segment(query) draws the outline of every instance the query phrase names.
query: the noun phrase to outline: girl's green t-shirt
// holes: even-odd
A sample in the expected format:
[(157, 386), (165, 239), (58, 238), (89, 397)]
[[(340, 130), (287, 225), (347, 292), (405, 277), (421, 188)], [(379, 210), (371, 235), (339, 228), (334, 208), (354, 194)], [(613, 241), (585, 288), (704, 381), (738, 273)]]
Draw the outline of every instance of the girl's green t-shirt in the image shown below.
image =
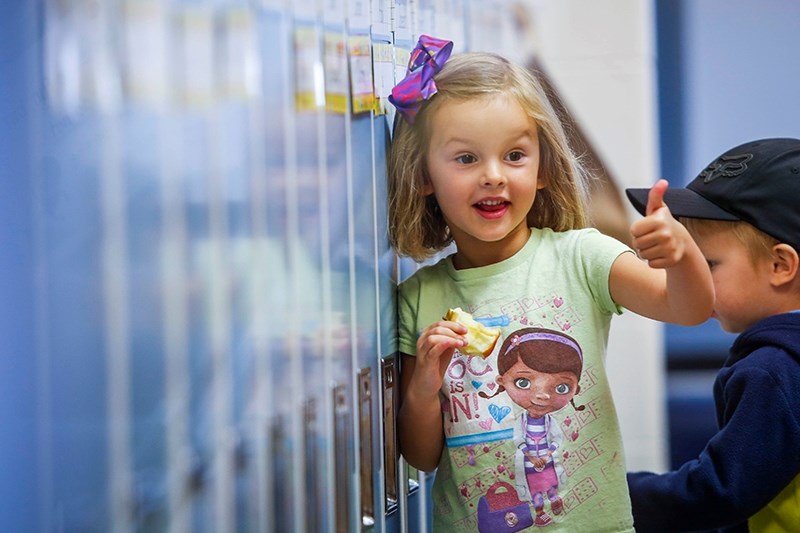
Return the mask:
[[(611, 265), (620, 254), (630, 250), (624, 244), (593, 229), (559, 232), (533, 228), (529, 241), (516, 255), (499, 263), (480, 268), (455, 270), (450, 257), (419, 270), (400, 285), (398, 304), (400, 324), (398, 341), (400, 352), (414, 355), (419, 330), (442, 318), (449, 308), (460, 307), (489, 325), (497, 325), (503, 332), (492, 354), (486, 358), (455, 353), (446, 372), (440, 396), (444, 422), (445, 447), (437, 469), (432, 492), (434, 530), (443, 532), (544, 530), (551, 531), (633, 531), (621, 435), (605, 367), (607, 338), (612, 315), (622, 311), (610, 297), (608, 281)], [(516, 404), (499, 382), (499, 360), (513, 361), (519, 345), (544, 339), (572, 348), (564, 354), (579, 353), (579, 390), (570, 403), (541, 417), (533, 416), (534, 408)], [(531, 344), (534, 361), (547, 351), (544, 344)], [(544, 456), (547, 464), (538, 472), (531, 454)], [(525, 388), (529, 381), (514, 381)]]

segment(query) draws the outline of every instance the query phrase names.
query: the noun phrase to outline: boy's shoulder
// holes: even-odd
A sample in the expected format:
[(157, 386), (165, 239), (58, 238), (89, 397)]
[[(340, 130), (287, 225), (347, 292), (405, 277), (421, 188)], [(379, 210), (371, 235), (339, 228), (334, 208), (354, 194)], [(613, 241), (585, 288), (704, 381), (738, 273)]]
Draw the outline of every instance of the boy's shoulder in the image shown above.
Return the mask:
[[(776, 314), (767, 317), (754, 324), (738, 336), (731, 347), (731, 363), (744, 359), (754, 352), (759, 352), (760, 357), (784, 359), (787, 353), (790, 359), (798, 368), (800, 373), (800, 311)], [(757, 363), (751, 359), (750, 363)]]

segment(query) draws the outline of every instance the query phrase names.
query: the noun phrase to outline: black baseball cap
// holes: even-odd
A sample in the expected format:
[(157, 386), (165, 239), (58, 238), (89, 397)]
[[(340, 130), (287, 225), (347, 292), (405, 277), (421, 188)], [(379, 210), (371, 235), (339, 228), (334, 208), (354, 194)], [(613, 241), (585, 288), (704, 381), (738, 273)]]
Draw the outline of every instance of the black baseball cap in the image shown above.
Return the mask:
[[(664, 201), (674, 216), (714, 220), (745, 221), (781, 242), (791, 245), (800, 252), (800, 140), (792, 138), (772, 138), (752, 141), (733, 148), (716, 158), (685, 188), (670, 188), (665, 192)], [(645, 214), (649, 188), (627, 188), (626, 195), (639, 213)]]

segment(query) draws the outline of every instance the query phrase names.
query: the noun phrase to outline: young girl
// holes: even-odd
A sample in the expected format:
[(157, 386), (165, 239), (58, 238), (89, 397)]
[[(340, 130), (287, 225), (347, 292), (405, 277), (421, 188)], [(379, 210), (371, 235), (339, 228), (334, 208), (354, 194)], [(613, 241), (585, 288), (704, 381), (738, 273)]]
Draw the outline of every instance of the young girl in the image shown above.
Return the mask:
[(516, 531), (531, 525), (530, 491), (515, 491), (515, 411), (533, 409), (544, 401), (532, 397), (530, 406), (519, 406), (505, 394), (498, 394), (498, 347), (486, 358), (463, 355), (466, 327), (442, 318), (449, 308), (460, 307), (502, 326), (502, 336), (508, 340), (524, 328), (537, 327), (567, 333), (583, 351), (581, 402), (586, 407), (573, 418), (554, 412), (552, 418), (566, 436), (559, 450), (565, 464), (563, 480), (558, 483), (559, 503), (546, 527), (555, 531), (633, 531), (619, 427), (604, 366), (605, 350), (611, 317), (626, 308), (650, 318), (682, 324), (697, 324), (711, 316), (713, 289), (707, 265), (685, 229), (672, 216), (661, 200), (668, 184), (662, 180), (651, 191), (647, 214), (630, 228), (638, 257), (622, 243), (588, 228), (584, 207), (585, 176), (566, 141), (565, 133), (539, 82), (531, 73), (494, 54), (466, 53), (448, 59), (450, 43), (423, 36), (412, 57), (407, 78), (394, 89), (392, 100), (402, 117), (397, 123), (389, 161), (390, 238), (398, 253), (422, 261), (455, 242), (455, 253), (415, 273), (399, 286), (399, 350), (402, 354), (399, 435), (402, 454), (409, 464), (424, 471), (437, 470), (432, 493), (434, 531), (476, 531), (481, 523), (504, 524), (502, 531)]
[[(497, 364), (499, 393), (506, 392), (511, 400), (523, 410), (514, 426), (514, 442), (516, 446), (515, 469), (516, 490), (528, 501), (532, 502), (535, 513), (534, 525), (545, 526), (552, 522), (552, 518), (545, 510), (545, 497), (550, 503), (551, 513), (557, 515), (563, 512), (563, 501), (559, 492), (560, 485), (565, 478), (564, 456), (560, 449), (564, 440), (564, 434), (552, 414), (565, 407), (580, 390), (579, 382), (582, 368), (582, 350), (575, 340), (563, 333), (542, 328), (524, 328), (517, 331), (505, 341), (498, 354)], [(584, 405), (575, 410), (585, 410)], [(480, 528), (482, 516), (478, 515)], [(489, 397), (480, 392), (481, 397)]]

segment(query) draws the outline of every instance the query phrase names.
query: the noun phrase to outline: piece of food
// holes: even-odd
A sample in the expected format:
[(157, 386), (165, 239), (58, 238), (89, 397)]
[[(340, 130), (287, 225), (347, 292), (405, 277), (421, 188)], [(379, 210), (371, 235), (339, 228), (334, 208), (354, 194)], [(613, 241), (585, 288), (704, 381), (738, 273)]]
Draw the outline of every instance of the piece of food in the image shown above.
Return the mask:
[(458, 322), (467, 327), (467, 333), (465, 336), (469, 344), (458, 349), (462, 354), (487, 357), (491, 354), (500, 335), (500, 329), (496, 328), (488, 327), (475, 320), (471, 314), (458, 307), (449, 309), (444, 318), (446, 320)]

